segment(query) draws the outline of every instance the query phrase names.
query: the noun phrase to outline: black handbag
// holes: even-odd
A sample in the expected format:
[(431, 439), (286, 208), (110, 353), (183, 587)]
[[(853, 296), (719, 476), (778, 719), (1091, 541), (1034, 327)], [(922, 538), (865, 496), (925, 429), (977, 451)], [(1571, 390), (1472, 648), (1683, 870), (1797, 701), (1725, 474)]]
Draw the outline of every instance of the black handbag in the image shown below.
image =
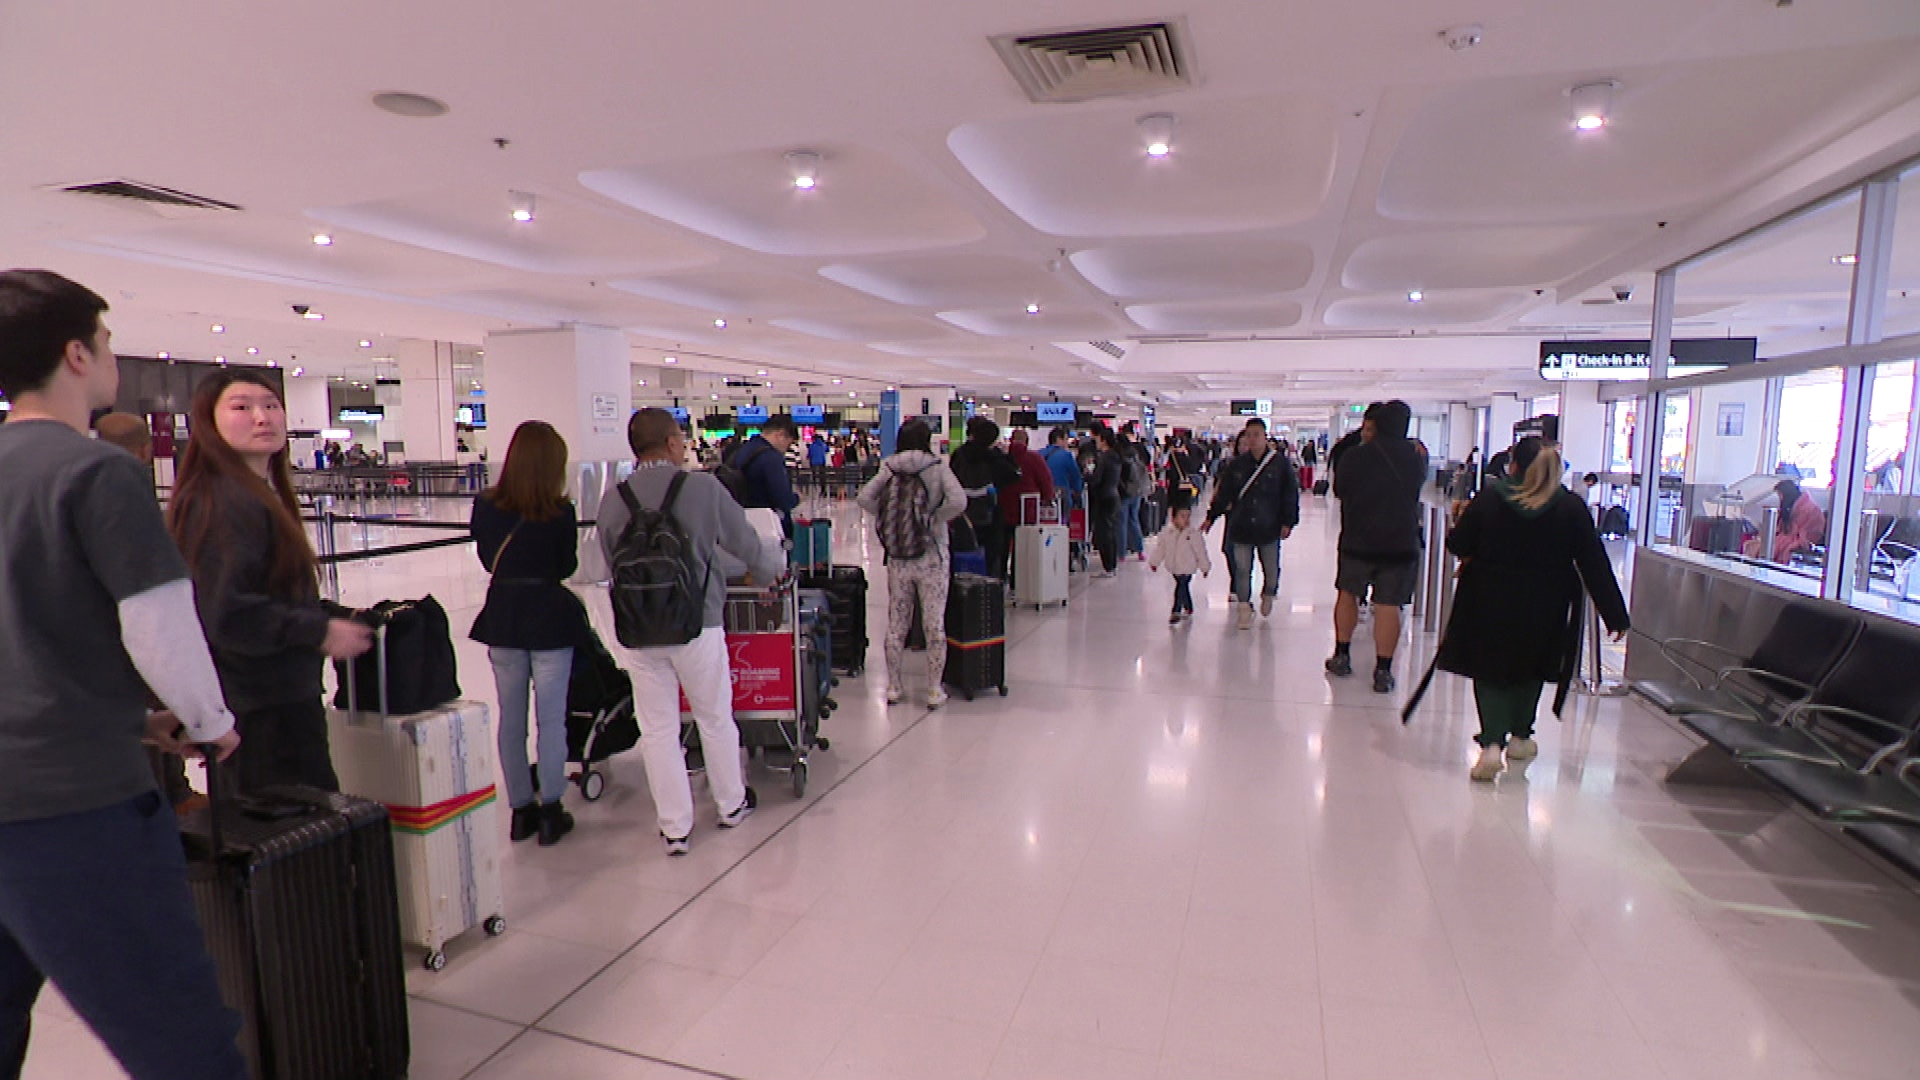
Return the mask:
[(354, 618), (376, 629), (375, 648), (350, 662), (336, 661), (339, 683), (334, 704), (339, 709), (355, 708), (403, 716), (435, 709), (460, 697), (457, 666), (447, 613), (432, 595), (413, 601), (384, 601), (367, 610), (355, 614)]

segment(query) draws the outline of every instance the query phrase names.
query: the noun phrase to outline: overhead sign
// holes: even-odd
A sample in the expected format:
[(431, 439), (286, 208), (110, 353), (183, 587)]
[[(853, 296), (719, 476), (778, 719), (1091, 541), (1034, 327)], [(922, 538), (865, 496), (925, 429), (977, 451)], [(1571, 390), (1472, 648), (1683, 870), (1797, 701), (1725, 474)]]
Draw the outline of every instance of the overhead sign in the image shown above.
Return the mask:
[(343, 407), (338, 411), (338, 421), (343, 424), (355, 423), (370, 424), (378, 424), (385, 419), (384, 406), (371, 406)]
[[(1541, 342), (1539, 358), (1539, 375), (1547, 381), (1631, 381), (1651, 378), (1651, 342), (1646, 340), (1597, 340), (1566, 342)], [(1668, 377), (1678, 377), (1756, 362), (1757, 339), (1748, 337), (1673, 340), (1669, 356)]]
[(1039, 424), (1073, 424), (1076, 420), (1076, 406), (1069, 402), (1042, 402), (1036, 404), (1034, 410)]
[(795, 405), (790, 408), (791, 415), (796, 424), (817, 425), (824, 423), (825, 417), (825, 405)]
[(736, 421), (742, 425), (763, 424), (770, 418), (767, 406), (750, 405), (736, 407)]
[(1231, 402), (1231, 414), (1237, 416), (1266, 418), (1272, 416), (1272, 401), (1268, 399), (1255, 399), (1253, 400), (1236, 400)]

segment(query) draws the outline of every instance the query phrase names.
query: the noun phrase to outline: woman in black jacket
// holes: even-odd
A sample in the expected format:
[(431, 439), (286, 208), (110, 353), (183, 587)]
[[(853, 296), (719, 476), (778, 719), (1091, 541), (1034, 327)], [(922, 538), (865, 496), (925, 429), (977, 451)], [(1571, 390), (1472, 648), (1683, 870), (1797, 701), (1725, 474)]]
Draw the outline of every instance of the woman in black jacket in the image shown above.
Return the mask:
[(198, 385), (190, 410), (191, 439), (180, 459), (168, 525), (192, 568), (197, 606), (241, 740), (232, 768), (241, 791), (296, 784), (337, 792), (339, 784), (330, 759), (322, 683), (325, 658), (352, 659), (372, 647), (372, 629), (350, 619), (350, 611), (322, 600), (318, 587), (316, 558), (300, 519), (288, 458), (286, 411), (275, 386), (259, 373), (239, 368), (220, 371)]
[(1629, 630), (1629, 612), (1586, 505), (1560, 484), (1562, 461), (1557, 449), (1532, 436), (1514, 446), (1510, 476), (1493, 479), (1469, 505), (1449, 535), (1448, 548), (1463, 561), (1453, 610), (1436, 662), (1437, 668), (1472, 678), (1482, 730), (1475, 740), (1483, 749), (1470, 774), (1476, 782), (1491, 782), (1508, 762), (1523, 762), (1538, 755), (1532, 731), (1544, 683), (1559, 683), (1553, 707), (1558, 715), (1577, 664), (1581, 638), (1582, 585), (1617, 642)]
[[(485, 604), (472, 626), (470, 638), (488, 645), (499, 702), (498, 748), (512, 812), (511, 839), (518, 842), (538, 834), (541, 846), (556, 844), (575, 824), (562, 805), (568, 755), (567, 706), (574, 648), (589, 631), (583, 604), (564, 583), (578, 568), (577, 514), (566, 492), (567, 444), (554, 428), (545, 422), (527, 421), (515, 429), (498, 483), (475, 499), (470, 524), (479, 559), (492, 575)], [(538, 747), (538, 791), (530, 777), (527, 749), (530, 684)]]
[(1097, 577), (1110, 578), (1116, 575), (1119, 557), (1121, 526), (1120, 516), (1122, 503), (1121, 484), (1123, 465), (1115, 434), (1110, 429), (1100, 428), (1095, 431), (1094, 437), (1098, 450), (1092, 473), (1087, 482), (1090, 524), (1094, 545), (1099, 553), (1102, 569)]
[(967, 422), (965, 443), (951, 454), (950, 467), (968, 496), (966, 514), (985, 556), (989, 574), (1003, 574), (1011, 539), (1011, 528), (1000, 506), (997, 492), (1017, 485), (1021, 479), (1020, 467), (997, 444), (1000, 434), (997, 424), (983, 416), (975, 416)]

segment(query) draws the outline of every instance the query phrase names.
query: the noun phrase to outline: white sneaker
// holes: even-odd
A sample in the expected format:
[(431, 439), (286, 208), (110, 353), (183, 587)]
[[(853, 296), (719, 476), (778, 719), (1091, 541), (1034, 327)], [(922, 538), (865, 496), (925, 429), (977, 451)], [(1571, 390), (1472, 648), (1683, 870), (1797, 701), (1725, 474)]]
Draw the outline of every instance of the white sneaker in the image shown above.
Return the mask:
[(1482, 783), (1490, 783), (1503, 771), (1505, 764), (1501, 748), (1496, 746), (1482, 747), (1479, 758), (1470, 770), (1471, 781)]
[(668, 856), (683, 856), (690, 853), (690, 837), (681, 837), (677, 838), (667, 837), (662, 833)]
[(1539, 749), (1536, 740), (1529, 738), (1513, 738), (1507, 745), (1505, 755), (1509, 762), (1529, 761), (1538, 757)]
[(1267, 617), (1271, 615), (1274, 605), (1275, 597), (1268, 595), (1264, 595), (1261, 600), (1260, 607), (1260, 612), (1263, 617)]
[(1248, 630), (1252, 628), (1254, 620), (1253, 605), (1249, 603), (1237, 604), (1238, 612), (1236, 625), (1238, 630)]
[(718, 824), (723, 828), (733, 828), (743, 823), (757, 807), (757, 795), (753, 788), (747, 786), (742, 802), (733, 810), (718, 817)]
[(893, 705), (898, 704), (904, 700), (905, 693), (903, 689), (897, 686), (889, 686), (886, 692), (885, 700), (888, 705)]
[(929, 709), (938, 709), (947, 703), (949, 699), (947, 694), (942, 687), (936, 686), (928, 692), (927, 705)]

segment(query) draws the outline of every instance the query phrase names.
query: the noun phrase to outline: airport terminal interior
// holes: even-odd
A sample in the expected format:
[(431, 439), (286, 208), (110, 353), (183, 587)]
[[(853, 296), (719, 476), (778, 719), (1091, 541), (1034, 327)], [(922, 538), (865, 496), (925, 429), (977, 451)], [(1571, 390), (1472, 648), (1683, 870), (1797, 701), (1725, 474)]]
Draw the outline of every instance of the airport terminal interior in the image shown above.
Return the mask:
[[(717, 474), (736, 442), (793, 424), (791, 528), (756, 508), (761, 535), (790, 544), (791, 582), (727, 609), (735, 706), (749, 725), (750, 639), (789, 634), (779, 692), (818, 744), (748, 753), (753, 816), (721, 829), (697, 751), (690, 852), (668, 853), (639, 747), (572, 766), (561, 842), (515, 842), (489, 727), (475, 753), (487, 772), (433, 805), (356, 790), (339, 744), (342, 790), (386, 803), (398, 834), (453, 834), (500, 885), (498, 920), (405, 946), (406, 1073), (415, 1080), (1282, 1080), (1900, 1080), (1920, 1075), (1920, 468), (1920, 5), (1908, 0), (1566, 0), (1114, 3), (522, 4), (127, 5), (0, 4), (0, 266), (52, 269), (105, 298), (123, 411), (147, 422), (157, 496), (170, 500), (200, 380), (248, 367), (283, 401), (295, 487), (325, 596), (354, 609), (431, 596), (446, 610), (462, 702), (500, 716), (488, 647), (467, 636), (492, 587), (467, 526), (522, 424), (544, 420), (563, 438), (582, 558), (567, 582), (624, 668), (596, 518), (634, 467), (629, 418), (666, 409), (687, 433), (689, 467)], [(980, 418), (1036, 447), (1127, 434), (1161, 482), (1125, 505), (1148, 552), (1188, 471), (1206, 500), (1247, 424), (1264, 425), (1299, 496), (1270, 600), (1237, 602), (1216, 528), (1191, 618), (1169, 620), (1171, 574), (1126, 550), (1105, 574), (1085, 502), (1021, 503), (1012, 574), (982, 590), (1004, 622), (971, 640), (948, 607), (948, 698), (916, 649), (888, 672), (889, 572), (877, 518), (851, 498), (913, 424), (949, 462)], [(1432, 668), (1467, 567), (1445, 544), (1464, 505), (1500, 504), (1496, 469), (1519, 444), (1556, 449), (1632, 614), (1623, 637), (1584, 599), (1558, 711), (1552, 683), (1537, 707), (1537, 755), (1481, 747), (1476, 681)], [(1332, 671), (1348, 512), (1329, 451), (1380, 435), (1377, 402), (1404, 402), (1421, 469), (1410, 597), (1384, 683), (1372, 679), (1389, 596), (1361, 608), (1349, 676)], [(35, 1008), (25, 1078), (115, 1080), (130, 1075), (51, 986)], [(833, 610), (835, 682), (815, 694), (804, 608), (819, 581), (864, 578), (852, 611)], [(1005, 659), (997, 684), (954, 680), (976, 649)]]

